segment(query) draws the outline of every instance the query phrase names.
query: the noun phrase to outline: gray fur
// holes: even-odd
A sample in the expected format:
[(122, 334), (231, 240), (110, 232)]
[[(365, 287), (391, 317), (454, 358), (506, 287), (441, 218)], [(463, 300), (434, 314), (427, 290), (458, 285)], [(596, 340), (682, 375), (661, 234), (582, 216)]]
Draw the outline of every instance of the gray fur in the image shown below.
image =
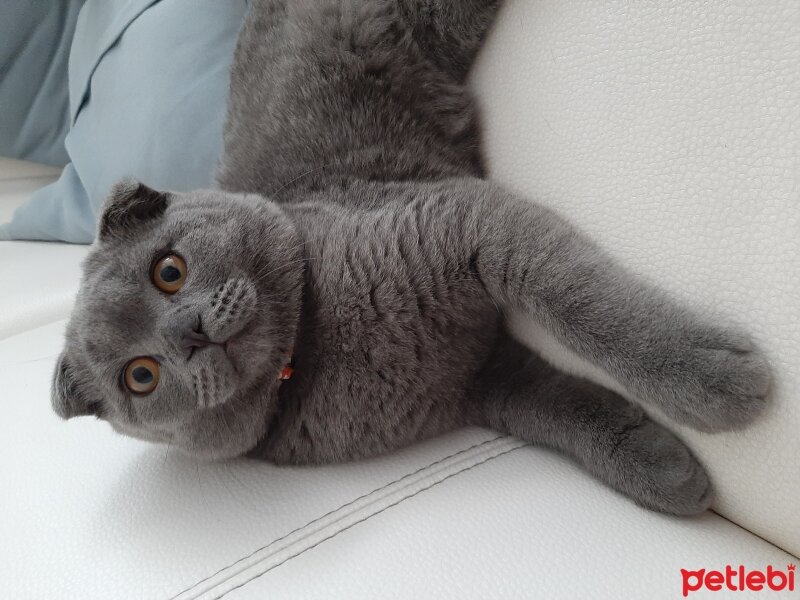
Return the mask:
[[(105, 206), (54, 380), (53, 407), (63, 417), (94, 413), (124, 434), (171, 444), (196, 455), (217, 458), (244, 454), (281, 463), (322, 463), (375, 455), (466, 424), (481, 424), (565, 451), (602, 480), (649, 508), (684, 515), (705, 510), (712, 496), (705, 472), (687, 448), (674, 436), (616, 394), (553, 369), (506, 334), (502, 315), (522, 312), (539, 321), (570, 349), (614, 375), (632, 394), (681, 422), (705, 431), (723, 431), (748, 424), (763, 408), (769, 381), (767, 365), (744, 334), (709, 323), (624, 270), (558, 215), (484, 180), (475, 107), (464, 85), (465, 74), (498, 6), (487, 0), (256, 0), (244, 26), (234, 62), (223, 158), (216, 191), (166, 194), (127, 181), (114, 188)], [(163, 379), (149, 396), (131, 396), (119, 382), (126, 361), (142, 355), (159, 359)], [(173, 295), (162, 294), (150, 281), (151, 264), (168, 249), (179, 253), (189, 266), (185, 287)], [(180, 341), (200, 323), (213, 344), (198, 349), (190, 359)], [(276, 376), (292, 348), (296, 375), (281, 384)]]

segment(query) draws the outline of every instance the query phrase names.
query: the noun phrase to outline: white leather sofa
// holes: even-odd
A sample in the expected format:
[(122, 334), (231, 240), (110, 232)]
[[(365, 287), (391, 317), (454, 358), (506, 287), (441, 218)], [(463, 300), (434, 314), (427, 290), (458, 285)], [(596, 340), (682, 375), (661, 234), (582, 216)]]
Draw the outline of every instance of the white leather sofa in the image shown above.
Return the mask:
[[(32, 242), (0, 242), (0, 574), (0, 598), (123, 598), (681, 598), (683, 590), (682, 569), (786, 569), (800, 554), (800, 4), (795, 0), (631, 3), (623, 0), (509, 0), (472, 78), (485, 110), (489, 161), (494, 178), (569, 215), (630, 267), (696, 305), (745, 324), (772, 359), (776, 372), (773, 401), (765, 417), (745, 432), (713, 436), (677, 429), (708, 466), (718, 492), (713, 511), (689, 520), (649, 513), (599, 484), (562, 456), (485, 430), (463, 430), (375, 460), (317, 468), (281, 468), (244, 460), (203, 464), (162, 447), (123, 438), (92, 418), (61, 422), (49, 409), (50, 380), (86, 247)], [(37, 188), (57, 176), (53, 169), (5, 159), (0, 162), (0, 221)], [(534, 323), (514, 323), (518, 331), (559, 364), (604, 379), (537, 334)], [(689, 597), (800, 597), (800, 575), (793, 592), (695, 591)]]

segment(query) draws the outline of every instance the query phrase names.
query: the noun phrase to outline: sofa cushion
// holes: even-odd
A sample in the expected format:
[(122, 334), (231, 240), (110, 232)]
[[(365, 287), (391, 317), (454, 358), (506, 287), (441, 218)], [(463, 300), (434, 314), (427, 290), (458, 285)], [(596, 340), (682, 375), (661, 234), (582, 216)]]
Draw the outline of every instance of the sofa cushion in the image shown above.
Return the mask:
[(35, 191), (57, 179), (61, 169), (30, 162), (5, 158), (0, 158), (0, 222), (10, 219), (14, 211), (26, 201)]
[[(774, 401), (762, 420), (740, 432), (716, 436), (678, 429), (709, 468), (718, 493), (714, 508), (729, 518), (795, 554), (800, 554), (800, 478), (797, 465), (800, 454), (800, 176), (798, 161), (800, 139), (800, 2), (780, 0), (766, 10), (759, 3), (704, 2), (701, 10), (690, 3), (581, 2), (508, 0), (472, 80), (484, 110), (487, 150), (491, 176), (528, 197), (545, 202), (575, 222), (632, 269), (697, 307), (735, 322), (752, 332), (775, 368)], [(534, 346), (539, 345), (553, 360), (581, 372), (584, 367), (539, 335), (537, 327), (519, 323), (516, 331)]]
[(0, 295), (0, 339), (64, 318), (70, 313), (78, 288), (80, 276), (80, 263), (87, 253), (87, 246), (33, 242), (0, 242), (0, 281), (4, 282), (3, 291)]
[(680, 593), (680, 568), (716, 568), (730, 564), (761, 568), (770, 563), (783, 569), (791, 557), (710, 512), (695, 520), (666, 517), (645, 510), (590, 478), (566, 459), (483, 429), (466, 429), (380, 458), (324, 467), (279, 467), (244, 459), (208, 463), (184, 457), (173, 449), (125, 438), (90, 417), (63, 422), (49, 408), (50, 375), (62, 343), (64, 320), (0, 341), (0, 378), (4, 383), (0, 443), (3, 488), (11, 493), (0, 494), (0, 528), (7, 543), (0, 544), (0, 561), (11, 575), (3, 583), (4, 598), (209, 598), (498, 597), (566, 597), (599, 597), (610, 590), (618, 597), (674, 598)]
[[(79, 282), (79, 266), (88, 249), (84, 246), (31, 242), (0, 242), (0, 279), (3, 283), (0, 295), (0, 339), (37, 327), (52, 321), (62, 319), (69, 314)], [(26, 201), (34, 191), (51, 182), (56, 178), (60, 170), (28, 162), (0, 158), (0, 220), (12, 214), (15, 209)]]
[(225, 112), (229, 66), (238, 32), (247, 4), (245, 0), (87, 0), (80, 13), (70, 57), (70, 106), (71, 128), (65, 140), (70, 160), (59, 181), (37, 192), (29, 202), (17, 210), (11, 222), (0, 226), (0, 239), (60, 240), (83, 243), (93, 241), (97, 212), (112, 183), (125, 176), (132, 176), (160, 189), (184, 190), (210, 186), (222, 146), (222, 128)]
[[(33, 242), (18, 242), (0, 241), (0, 279), (3, 283), (0, 299), (0, 339), (64, 318), (69, 314), (79, 285), (80, 271), (80, 262), (87, 253), (87, 246)], [(48, 167), (31, 162), (0, 158), (0, 221), (6, 220), (39, 189), (55, 180), (62, 169)]]

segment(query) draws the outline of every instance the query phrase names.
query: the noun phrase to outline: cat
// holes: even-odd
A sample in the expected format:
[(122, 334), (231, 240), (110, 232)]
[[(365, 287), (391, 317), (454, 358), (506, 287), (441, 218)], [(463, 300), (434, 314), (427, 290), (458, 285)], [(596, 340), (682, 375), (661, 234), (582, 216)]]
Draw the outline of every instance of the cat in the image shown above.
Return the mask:
[(501, 2), (488, 0), (255, 0), (243, 25), (231, 72), (231, 90), (216, 189), (179, 193), (155, 190), (129, 179), (115, 185), (103, 207), (53, 380), (52, 405), (59, 416), (95, 415), (125, 435), (172, 445), (194, 455), (213, 459), (244, 455), (277, 463), (308, 464), (350, 460), (379, 454), (464, 425), (484, 426), (566, 452), (602, 481), (649, 509), (686, 516), (706, 510), (714, 495), (705, 469), (677, 437), (619, 394), (558, 370), (512, 337), (504, 325), (507, 316), (523, 314), (541, 325), (569, 349), (613, 376), (634, 397), (681, 423), (709, 433), (744, 427), (764, 409), (770, 381), (769, 366), (745, 333), (715, 324), (625, 270), (560, 216), (485, 179), (477, 109), (466, 87), (467, 73)]

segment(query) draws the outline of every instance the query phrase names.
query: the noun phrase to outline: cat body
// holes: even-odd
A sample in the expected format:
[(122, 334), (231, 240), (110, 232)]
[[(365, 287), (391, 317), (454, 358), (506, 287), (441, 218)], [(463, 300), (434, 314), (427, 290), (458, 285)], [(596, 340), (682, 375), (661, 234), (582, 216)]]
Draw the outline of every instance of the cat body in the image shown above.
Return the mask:
[[(422, 219), (423, 205), (464, 185), (454, 179), (483, 175), (476, 112), (463, 80), (480, 37), (464, 50), (463, 62), (440, 65), (416, 40), (430, 36), (411, 27), (421, 4), (413, 2), (324, 0), (320, 2), (256, 2), (241, 34), (232, 72), (224, 157), (217, 178), (220, 187), (234, 192), (258, 192), (284, 205), (304, 242), (306, 278), (305, 304), (294, 352), (294, 378), (279, 389), (281, 414), (274, 419), (272, 433), (253, 453), (278, 462), (324, 462), (374, 455), (467, 423), (466, 391), (491, 352), (501, 330), (501, 318), (494, 303), (470, 271), (468, 258), (442, 252), (438, 220)], [(495, 13), (495, 4), (485, 1), (474, 26), (487, 27)]]
[[(467, 423), (466, 392), (502, 333), (502, 322), (496, 306), (470, 270), (469, 257), (445, 250), (447, 240), (428, 228), (438, 228), (438, 221), (428, 220), (419, 204), (437, 197), (435, 188), (451, 194), (453, 181), (439, 184), (365, 184), (360, 193), (395, 199), (380, 209), (331, 209), (325, 201), (294, 205), (288, 211), (302, 232), (307, 256), (305, 300), (294, 352), (295, 377), (278, 391), (284, 410), (265, 446), (265, 456), (280, 462), (314, 462), (347, 459), (376, 454)], [(326, 190), (326, 201), (338, 193)], [(455, 249), (458, 241), (448, 241)]]
[[(106, 203), (54, 379), (53, 405), (62, 417), (93, 413), (127, 435), (168, 443), (196, 455), (217, 458), (243, 454), (280, 463), (309, 464), (369, 457), (466, 424), (483, 425), (567, 452), (600, 479), (648, 508), (687, 515), (706, 509), (713, 495), (705, 472), (683, 442), (614, 392), (558, 371), (510, 336), (503, 322), (511, 313), (533, 319), (573, 352), (606, 371), (636, 397), (679, 422), (707, 431), (727, 430), (748, 424), (764, 406), (770, 370), (745, 334), (712, 323), (626, 271), (561, 217), (484, 179), (477, 112), (465, 84), (467, 72), (500, 3), (482, 0), (255, 0), (243, 28), (233, 64), (224, 154), (217, 177), (219, 189), (180, 194), (156, 191), (130, 181), (117, 185)], [(294, 373), (289, 380), (279, 378), (289, 360)]]

